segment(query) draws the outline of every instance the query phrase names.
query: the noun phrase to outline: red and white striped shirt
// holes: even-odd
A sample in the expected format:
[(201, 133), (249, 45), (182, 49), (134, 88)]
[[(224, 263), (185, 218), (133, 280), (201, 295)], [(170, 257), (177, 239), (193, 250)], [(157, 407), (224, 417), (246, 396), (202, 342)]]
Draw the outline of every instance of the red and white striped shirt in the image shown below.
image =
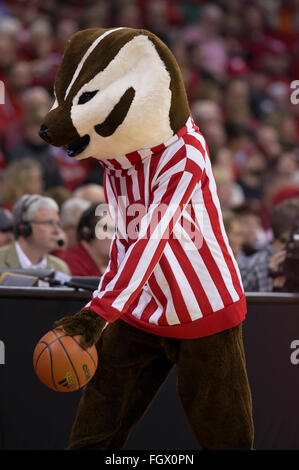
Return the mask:
[[(137, 151), (113, 160), (101, 160), (105, 170), (104, 184), (107, 202), (115, 214), (116, 230), (110, 249), (110, 262), (91, 300), (85, 307), (93, 310), (110, 323), (119, 318), (144, 331), (163, 336), (182, 338), (193, 338), (207, 336), (235, 326), (244, 320), (246, 312), (246, 300), (238, 267), (228, 242), (223, 223), (221, 210), (207, 147), (204, 139), (190, 116), (185, 126), (165, 143), (154, 148)], [(131, 207), (147, 208), (138, 219), (138, 230), (131, 234), (137, 218)]]

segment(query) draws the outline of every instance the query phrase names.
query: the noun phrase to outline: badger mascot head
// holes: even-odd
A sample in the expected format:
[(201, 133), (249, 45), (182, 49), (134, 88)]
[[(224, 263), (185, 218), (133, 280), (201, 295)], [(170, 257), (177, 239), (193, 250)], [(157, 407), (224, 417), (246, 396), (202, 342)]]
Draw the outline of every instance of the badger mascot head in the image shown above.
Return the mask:
[(40, 136), (51, 145), (66, 147), (69, 156), (78, 159), (93, 157), (99, 160), (116, 158), (134, 151), (154, 147), (168, 140), (184, 126), (190, 113), (181, 73), (173, 55), (164, 43), (149, 31), (124, 28), (105, 29), (94, 28), (81, 31), (74, 35), (66, 48), (63, 60), (57, 75), (54, 88), (55, 94), (55, 103), (47, 115), (40, 130)]

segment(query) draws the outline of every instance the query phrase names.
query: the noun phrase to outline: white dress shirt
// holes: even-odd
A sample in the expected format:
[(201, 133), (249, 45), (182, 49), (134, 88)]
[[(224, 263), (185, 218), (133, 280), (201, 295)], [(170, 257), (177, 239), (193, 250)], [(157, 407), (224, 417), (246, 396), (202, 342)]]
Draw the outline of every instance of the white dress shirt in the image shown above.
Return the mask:
[(30, 260), (27, 256), (22, 249), (20, 245), (17, 241), (15, 241), (15, 245), (18, 258), (22, 269), (45, 269), (47, 266), (47, 260), (45, 255), (41, 260), (38, 264), (34, 265), (33, 265)]

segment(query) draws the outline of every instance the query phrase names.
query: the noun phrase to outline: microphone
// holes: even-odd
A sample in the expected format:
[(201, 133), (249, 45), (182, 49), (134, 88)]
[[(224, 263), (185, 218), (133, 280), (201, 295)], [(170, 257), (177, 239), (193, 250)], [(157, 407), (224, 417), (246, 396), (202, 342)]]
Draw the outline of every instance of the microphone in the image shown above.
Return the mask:
[(65, 245), (65, 241), (63, 239), (59, 239), (58, 238), (57, 243), (59, 247), (63, 247)]

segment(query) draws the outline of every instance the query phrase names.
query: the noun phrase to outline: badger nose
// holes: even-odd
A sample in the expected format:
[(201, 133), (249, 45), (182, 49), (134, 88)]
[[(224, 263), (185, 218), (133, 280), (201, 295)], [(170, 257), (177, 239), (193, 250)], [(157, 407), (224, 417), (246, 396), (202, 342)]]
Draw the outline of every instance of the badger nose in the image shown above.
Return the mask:
[(49, 130), (47, 126), (44, 124), (43, 123), (39, 130), (39, 136), (45, 141), (50, 144), (52, 143), (52, 140), (49, 134)]

